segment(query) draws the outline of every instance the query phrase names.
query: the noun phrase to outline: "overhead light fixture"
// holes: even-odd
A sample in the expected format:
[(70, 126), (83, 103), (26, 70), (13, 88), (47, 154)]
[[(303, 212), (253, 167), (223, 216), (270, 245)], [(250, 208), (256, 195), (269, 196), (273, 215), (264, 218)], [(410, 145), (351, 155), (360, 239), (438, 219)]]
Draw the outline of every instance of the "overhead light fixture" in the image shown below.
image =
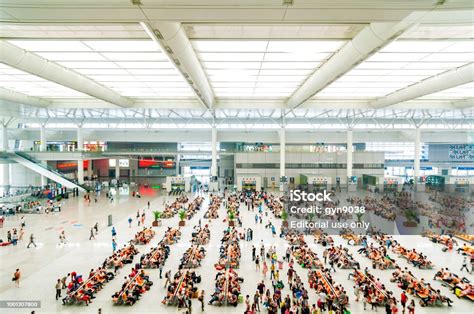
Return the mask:
[(294, 0), (283, 0), (283, 5), (293, 5), (294, 4)]
[(141, 3), (142, 5), (141, 0), (131, 0), (131, 3), (134, 5), (141, 5)]

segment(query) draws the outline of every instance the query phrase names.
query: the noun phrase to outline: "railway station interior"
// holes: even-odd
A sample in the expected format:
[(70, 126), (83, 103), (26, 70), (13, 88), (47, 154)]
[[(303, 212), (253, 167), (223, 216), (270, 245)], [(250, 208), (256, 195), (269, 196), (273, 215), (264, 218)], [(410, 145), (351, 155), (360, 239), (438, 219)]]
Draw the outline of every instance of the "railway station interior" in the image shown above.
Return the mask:
[(0, 313), (264, 313), (284, 314), (415, 313), (446, 314), (473, 313), (474, 289), (474, 1), (468, 0), (102, 0), (1, 0), (0, 9)]

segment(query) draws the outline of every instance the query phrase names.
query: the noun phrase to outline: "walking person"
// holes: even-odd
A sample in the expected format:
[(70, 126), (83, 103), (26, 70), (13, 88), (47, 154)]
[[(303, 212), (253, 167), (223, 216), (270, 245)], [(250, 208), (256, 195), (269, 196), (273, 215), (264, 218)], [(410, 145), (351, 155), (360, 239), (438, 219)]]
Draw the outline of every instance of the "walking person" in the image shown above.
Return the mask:
[(462, 266), (460, 270), (461, 271), (463, 271), (463, 269), (466, 269), (467, 272), (470, 272), (467, 266), (468, 262), (468, 259), (466, 254), (463, 258), (463, 261)]
[(112, 239), (112, 246), (114, 254), (117, 248), (117, 244), (115, 240), (116, 239)]
[(15, 285), (18, 289), (20, 285), (20, 283), (21, 273), (19, 269), (16, 269), (15, 274), (14, 272), (13, 279), (12, 279), (15, 283)]
[(263, 264), (263, 268), (262, 272), (264, 276), (265, 278), (266, 276), (267, 271), (268, 273), (268, 267), (266, 261), (264, 261)]
[(163, 264), (162, 262), (159, 267), (159, 278), (162, 279)]
[(254, 245), (252, 245), (252, 260), (254, 261), (256, 257), (256, 249)]
[(23, 227), (22, 227), (19, 232), (19, 237), (18, 241), (23, 241), (24, 231)]
[(204, 301), (205, 295), (205, 291), (203, 290), (201, 290), (201, 292), (198, 297), (199, 302), (200, 300), (201, 306), (201, 310), (203, 313), (205, 309), (204, 306), (205, 302)]
[(408, 300), (408, 298), (405, 292), (406, 291), (402, 291), (400, 301), (401, 301), (402, 309), (402, 313), (405, 313), (406, 304)]
[(149, 202), (148, 200), (147, 205), (148, 211), (150, 208), (150, 200)]
[(66, 242), (65, 231), (63, 230), (60, 235), (60, 244), (65, 244)]
[(70, 273), (67, 274), (67, 275), (61, 278), (61, 289), (66, 289), (67, 287), (66, 283), (67, 279), (70, 275)]
[(258, 255), (255, 260), (256, 270), (256, 271), (260, 271), (260, 259)]
[(131, 227), (132, 219), (130, 216), (128, 220), (129, 226), (130, 229)]
[(61, 299), (61, 287), (62, 289), (61, 279), (57, 279), (57, 282), (55, 286), (56, 291), (56, 295), (55, 297), (57, 301), (60, 297)]
[(168, 270), (165, 274), (165, 278), (166, 278), (164, 286), (165, 288), (170, 281), (171, 283), (171, 270)]
[(31, 234), (30, 237), (30, 241), (28, 245), (27, 246), (28, 249), (32, 243), (36, 248), (37, 246), (35, 242), (34, 243), (34, 239), (35, 239), (33, 234)]
[(95, 241), (94, 228), (91, 228), (90, 231), (90, 235), (89, 240), (90, 240), (94, 239)]

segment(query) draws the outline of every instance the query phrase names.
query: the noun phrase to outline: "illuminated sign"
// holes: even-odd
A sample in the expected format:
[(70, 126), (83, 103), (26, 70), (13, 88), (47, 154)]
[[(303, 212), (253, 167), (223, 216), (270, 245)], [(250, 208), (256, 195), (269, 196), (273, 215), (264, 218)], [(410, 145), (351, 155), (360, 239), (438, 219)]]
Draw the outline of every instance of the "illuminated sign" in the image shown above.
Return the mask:
[(161, 168), (166, 169), (175, 168), (175, 162), (173, 161), (160, 161), (149, 159), (138, 160), (138, 167), (141, 168), (156, 168), (160, 169)]
[[(66, 161), (62, 162), (57, 162), (57, 169), (65, 170), (76, 169), (77, 169), (78, 163), (75, 161)], [(89, 165), (89, 160), (84, 160), (83, 163), (83, 169), (87, 169)]]

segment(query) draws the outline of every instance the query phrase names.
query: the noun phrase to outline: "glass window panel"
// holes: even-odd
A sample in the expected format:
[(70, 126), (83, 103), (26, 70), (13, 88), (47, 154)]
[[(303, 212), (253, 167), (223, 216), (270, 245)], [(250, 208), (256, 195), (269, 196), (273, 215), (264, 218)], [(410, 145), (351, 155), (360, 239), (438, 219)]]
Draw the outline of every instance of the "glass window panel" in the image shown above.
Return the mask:
[(107, 61), (103, 56), (98, 53), (92, 52), (37, 52), (38, 55), (49, 60), (56, 61)]
[(137, 53), (138, 52), (126, 53), (102, 53), (103, 57), (104, 56), (111, 61), (168, 61), (167, 57), (162, 53), (157, 51), (153, 51), (155, 52), (141, 53), (143, 52)]
[(72, 51), (91, 51), (91, 49), (79, 41), (63, 40), (11, 40), (9, 42), (23, 49), (36, 52), (39, 51), (59, 51), (63, 52)]
[(276, 40), (268, 42), (268, 46), (267, 51), (272, 52), (299, 52), (303, 51), (326, 52), (333, 52), (341, 48), (345, 41), (335, 41), (337, 40), (329, 41), (279, 41)]
[(59, 61), (57, 62), (65, 67), (75, 69), (87, 69), (85, 68), (92, 69), (112, 69), (117, 68), (119, 67), (115, 64), (111, 62), (81, 62), (63, 61)]
[(326, 60), (333, 54), (331, 53), (314, 53), (310, 52), (304, 53), (305, 52), (300, 52), (298, 53), (266, 53), (264, 57), (264, 61), (291, 61), (295, 60), (300, 61), (321, 61)]
[(158, 45), (150, 40), (121, 40), (117, 41), (111, 40), (99, 40), (95, 41), (83, 41), (84, 44), (96, 51), (107, 52), (107, 51), (111, 52), (118, 51), (116, 52), (125, 51), (133, 52), (154, 51), (159, 51)]
[(201, 60), (206, 61), (239, 61), (237, 62), (244, 61), (262, 61), (264, 56), (264, 53), (199, 53), (198, 55)]
[(174, 68), (172, 64), (169, 63), (171, 62), (116, 62), (116, 64), (123, 68), (127, 69), (128, 68), (142, 69), (165, 68)]
[(195, 50), (199, 52), (256, 52), (262, 52), (266, 51), (268, 41), (255, 41), (235, 40), (231, 41), (227, 40), (193, 40), (192, 44)]

